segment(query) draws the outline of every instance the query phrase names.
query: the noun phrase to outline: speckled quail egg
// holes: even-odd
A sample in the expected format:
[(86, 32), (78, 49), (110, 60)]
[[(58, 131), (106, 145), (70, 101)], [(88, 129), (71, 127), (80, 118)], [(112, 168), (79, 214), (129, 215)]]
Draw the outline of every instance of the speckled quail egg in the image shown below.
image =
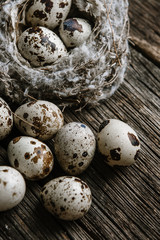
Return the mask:
[(34, 138), (25, 136), (21, 136), (15, 138), (9, 143), (7, 153), (8, 151), (8, 156), (10, 164), (19, 171), (20, 171), (25, 178), (29, 180), (37, 180), (45, 178), (50, 173), (53, 168), (54, 161), (53, 160), (53, 156), (51, 151), (46, 144)]
[(26, 19), (27, 23), (33, 26), (39, 25), (44, 26), (52, 30), (62, 22), (62, 20), (66, 19), (71, 7), (71, 0), (30, 0), (27, 5), (26, 10)]
[(55, 33), (48, 29), (44, 27), (40, 27), (36, 26), (38, 27), (33, 27), (26, 30), (22, 33), (18, 40), (18, 48), (22, 56), (30, 62), (30, 64), (36, 67), (45, 66), (53, 63), (57, 60), (62, 57), (67, 56), (67, 51), (63, 43), (60, 39)]
[(93, 133), (89, 127), (82, 123), (76, 122), (72, 122), (63, 126), (57, 133), (54, 144), (55, 154), (58, 161), (63, 170), (67, 173), (71, 175), (77, 175), (83, 172), (88, 167), (92, 160), (94, 156), (96, 146), (96, 142), (95, 137)]
[(108, 119), (101, 124), (97, 138), (98, 144), (98, 148), (101, 154), (105, 155), (105, 160), (108, 165), (112, 166), (116, 165), (123, 166), (128, 166), (134, 163), (137, 158), (140, 148), (140, 142), (136, 133), (129, 125), (119, 120), (115, 119)]
[(91, 26), (88, 22), (87, 20), (79, 18), (71, 18), (62, 22), (59, 29), (60, 34), (61, 38), (67, 47), (73, 47), (81, 45), (84, 41), (86, 41), (91, 33)]
[(8, 210), (14, 207), (20, 203), (24, 197), (26, 190), (26, 185), (23, 176), (15, 169), (11, 167), (7, 166), (0, 166), (0, 212)]
[(45, 208), (56, 217), (63, 220), (76, 220), (84, 216), (88, 211), (91, 205), (92, 201), (92, 195), (90, 189), (86, 183), (80, 179), (76, 177), (67, 176), (63, 176), (52, 180), (46, 184), (45, 185), (42, 189), (40, 195)]
[(7, 103), (1, 98), (0, 99), (0, 140), (4, 139), (11, 131), (13, 126), (13, 118), (11, 110)]
[(63, 114), (62, 113), (60, 109), (54, 104), (50, 102), (41, 100), (36, 100), (38, 101), (32, 101), (24, 104), (19, 107), (15, 112), (14, 120), (15, 124), (16, 127), (25, 135), (35, 137), (41, 140), (47, 140), (53, 137), (54, 134), (63, 126), (64, 122)]

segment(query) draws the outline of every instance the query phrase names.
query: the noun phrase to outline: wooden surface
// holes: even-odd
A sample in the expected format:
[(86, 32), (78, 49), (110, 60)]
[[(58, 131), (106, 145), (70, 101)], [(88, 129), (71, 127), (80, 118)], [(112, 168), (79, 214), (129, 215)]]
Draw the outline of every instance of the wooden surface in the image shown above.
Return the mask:
[[(93, 202), (91, 208), (86, 216), (80, 220), (72, 222), (61, 221), (56, 219), (44, 209), (40, 201), (39, 192), (42, 186), (52, 178), (59, 176), (64, 174), (57, 164), (56, 164), (52, 174), (45, 179), (39, 182), (27, 182), (27, 192), (23, 201), (16, 207), (8, 212), (0, 213), (0, 240), (13, 240), (30, 239), (37, 240), (41, 239), (50, 240), (116, 240), (121, 239), (160, 240), (160, 168), (159, 153), (160, 140), (159, 136), (160, 130), (159, 94), (160, 90), (160, 71), (159, 67), (160, 63), (158, 51), (160, 50), (160, 0), (148, 0), (144, 1), (138, 0), (130, 1), (130, 7), (129, 12), (131, 28), (130, 33), (131, 47), (130, 45), (131, 57), (131, 62), (128, 68), (125, 80), (117, 92), (108, 100), (99, 106), (91, 109), (83, 109), (81, 113), (68, 109), (64, 110), (65, 122), (76, 121), (80, 121), (85, 123), (92, 129), (95, 134), (98, 130), (100, 123), (107, 118), (116, 118), (126, 122), (136, 130), (141, 142), (141, 151), (139, 156), (135, 165), (129, 167), (117, 168), (108, 167), (97, 153), (91, 165), (86, 172), (79, 176), (88, 183), (92, 191), (93, 197)], [(47, 143), (52, 149), (52, 141)], [(6, 142), (3, 146), (7, 146)]]

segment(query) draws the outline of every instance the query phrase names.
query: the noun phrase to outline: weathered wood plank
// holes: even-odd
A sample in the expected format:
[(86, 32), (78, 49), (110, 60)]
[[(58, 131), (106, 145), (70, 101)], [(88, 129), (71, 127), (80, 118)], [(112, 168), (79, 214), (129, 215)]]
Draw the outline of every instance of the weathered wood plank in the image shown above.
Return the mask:
[(149, 0), (143, 1), (137, 0), (133, 1), (129, 0), (129, 13), (131, 29), (130, 30), (130, 37), (132, 41), (135, 45), (137, 49), (143, 53), (146, 57), (150, 59), (158, 65), (160, 66), (160, 9), (160, 1), (158, 0)]
[[(86, 123), (93, 131), (96, 135), (101, 122), (107, 118), (117, 118), (126, 122), (135, 129), (139, 136), (141, 143), (141, 152), (135, 165), (125, 168), (112, 168), (106, 165), (101, 156), (97, 153), (90, 167), (80, 177), (87, 182), (91, 189), (93, 194), (93, 202), (90, 210), (84, 218), (73, 222), (69, 222), (61, 221), (56, 219), (44, 209), (40, 201), (39, 192), (44, 184), (51, 179), (64, 174), (56, 162), (53, 172), (44, 180), (37, 182), (27, 182), (27, 192), (25, 198), (16, 208), (4, 213), (0, 213), (0, 240), (31, 239), (36, 240), (40, 239), (53, 240), (106, 240), (110, 239), (119, 240), (131, 240), (135, 239), (144, 240), (148, 239), (153, 240), (158, 240), (160, 231), (160, 170), (159, 155), (160, 139), (159, 135), (160, 131), (160, 106), (159, 102), (160, 90), (160, 69), (143, 56), (146, 56), (157, 64), (157, 60), (143, 49), (138, 41), (138, 49), (143, 55), (136, 50), (131, 48), (131, 62), (124, 82), (119, 89), (113, 96), (96, 107), (90, 108), (84, 108), (81, 112), (77, 112), (72, 109), (65, 109), (64, 114), (66, 123), (72, 121), (80, 121)], [(130, 2), (131, 33), (131, 37), (136, 37), (144, 40), (153, 46), (158, 46), (159, 42), (159, 25), (158, 16), (160, 3), (158, 0), (146, 1), (135, 0)], [(11, 137), (5, 140), (0, 145), (6, 148)], [(53, 143), (50, 141), (46, 143), (53, 149)], [(12, 136), (19, 134), (17, 131), (13, 130)], [(146, 26), (151, 30), (146, 32)]]

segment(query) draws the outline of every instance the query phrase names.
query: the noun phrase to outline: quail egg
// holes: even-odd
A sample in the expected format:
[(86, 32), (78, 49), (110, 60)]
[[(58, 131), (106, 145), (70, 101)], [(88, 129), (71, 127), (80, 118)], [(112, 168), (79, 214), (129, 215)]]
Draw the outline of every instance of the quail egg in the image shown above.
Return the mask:
[(11, 110), (7, 103), (1, 98), (0, 99), (0, 140), (4, 139), (11, 131), (13, 126), (13, 118)]
[(115, 119), (108, 119), (101, 124), (97, 138), (99, 152), (104, 155), (106, 163), (111, 166), (117, 165), (122, 166), (128, 166), (134, 163), (137, 158), (140, 148), (140, 142), (136, 133), (129, 125), (119, 120)]
[(67, 47), (73, 47), (81, 45), (83, 42), (87, 40), (91, 33), (91, 26), (88, 22), (87, 20), (79, 18), (71, 18), (66, 20), (61, 23), (59, 31), (60, 33), (61, 38)]
[(67, 173), (73, 175), (77, 175), (83, 172), (88, 167), (92, 160), (93, 159), (96, 147), (96, 142), (95, 137), (93, 133), (89, 127), (82, 123), (76, 122), (72, 122), (63, 126), (57, 133), (54, 144), (55, 154), (58, 161), (63, 170)]
[(71, 0), (30, 0), (27, 5), (26, 10), (26, 17), (27, 23), (31, 25), (32, 26), (41, 25), (53, 30), (56, 26), (60, 25), (60, 24), (67, 16), (70, 10), (71, 6)]
[(22, 173), (22, 174), (26, 179), (31, 180), (37, 180), (45, 178), (52, 171), (54, 162), (53, 160), (53, 156), (51, 151), (46, 144), (34, 138), (25, 136), (21, 136), (15, 138), (9, 143), (7, 153), (8, 151), (8, 158), (11, 165), (12, 166)]
[(92, 201), (92, 195), (90, 189), (86, 183), (80, 179), (75, 177), (68, 176), (64, 176), (52, 180), (46, 184), (45, 185), (42, 189), (40, 195), (45, 208), (56, 217), (63, 220), (76, 220), (84, 216), (88, 211), (91, 205)]
[(15, 124), (16, 127), (20, 130), (22, 134), (30, 136), (35, 137), (41, 140), (47, 140), (53, 137), (54, 134), (63, 126), (64, 122), (63, 114), (62, 113), (60, 109), (54, 104), (50, 102), (41, 100), (36, 100), (38, 101), (32, 101), (24, 104), (19, 107), (15, 112), (14, 120)]
[(38, 27), (33, 27), (26, 30), (22, 33), (18, 40), (18, 48), (22, 56), (30, 62), (30, 64), (36, 67), (45, 66), (53, 63), (57, 60), (62, 57), (67, 56), (67, 51), (63, 43), (60, 39), (55, 33), (48, 29), (44, 27), (40, 27), (36, 26)]
[(20, 203), (24, 197), (26, 190), (26, 185), (23, 176), (15, 169), (11, 167), (7, 166), (0, 166), (0, 212), (8, 210), (14, 207)]

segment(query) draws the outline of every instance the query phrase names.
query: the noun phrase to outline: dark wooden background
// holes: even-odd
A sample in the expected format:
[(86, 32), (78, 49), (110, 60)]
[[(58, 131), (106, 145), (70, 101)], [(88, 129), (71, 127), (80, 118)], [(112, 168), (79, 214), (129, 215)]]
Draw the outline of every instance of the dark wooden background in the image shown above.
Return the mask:
[[(160, 161), (159, 157), (160, 137), (160, 113), (159, 109), (160, 101), (159, 95), (160, 91), (160, 15), (160, 0), (130, 0), (129, 12), (131, 29), (130, 30), (130, 42), (131, 62), (128, 68), (124, 82), (115, 94), (108, 100), (99, 106), (91, 109), (84, 108), (80, 113), (69, 109), (64, 110), (65, 122), (76, 121), (80, 121), (85, 123), (96, 133), (101, 122), (108, 118), (116, 118), (126, 122), (133, 127), (139, 136), (141, 143), (141, 151), (138, 159), (135, 165), (129, 167), (117, 168), (113, 168), (106, 166), (101, 158), (97, 153), (90, 167), (80, 177), (87, 182), (91, 189), (93, 194), (93, 202), (91, 208), (86, 216), (79, 220), (72, 222), (67, 222), (56, 219), (44, 209), (40, 201), (39, 192), (42, 186), (50, 179), (64, 174), (56, 163), (53, 172), (44, 180), (37, 182), (27, 182), (27, 192), (25, 198), (18, 206), (11, 210), (0, 214), (0, 240), (16, 240), (29, 239), (38, 240), (42, 239), (49, 240), (116, 240), (121, 239), (160, 240)], [(52, 141), (47, 143), (52, 149)]]

